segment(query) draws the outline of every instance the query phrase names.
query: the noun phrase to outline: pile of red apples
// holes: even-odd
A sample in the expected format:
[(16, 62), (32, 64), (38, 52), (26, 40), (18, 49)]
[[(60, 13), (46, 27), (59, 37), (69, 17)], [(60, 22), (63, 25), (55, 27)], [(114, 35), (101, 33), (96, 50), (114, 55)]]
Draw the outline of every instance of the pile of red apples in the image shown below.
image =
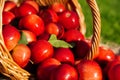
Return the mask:
[(86, 38), (79, 30), (81, 26), (80, 26), (78, 14), (76, 13), (74, 9), (70, 10), (67, 9), (66, 6), (61, 3), (56, 2), (51, 5), (47, 6), (41, 6), (33, 0), (24, 0), (21, 4), (17, 4), (11, 1), (6, 1), (4, 6), (2, 20), (2, 32), (5, 44), (11, 55), (14, 61), (22, 68), (26, 70), (32, 74), (38, 80), (120, 80), (120, 56), (115, 54), (110, 48), (107, 48), (103, 46), (99, 46), (99, 52), (95, 54), (93, 59), (89, 60), (85, 59), (86, 56), (89, 52), (91, 45), (91, 40)]

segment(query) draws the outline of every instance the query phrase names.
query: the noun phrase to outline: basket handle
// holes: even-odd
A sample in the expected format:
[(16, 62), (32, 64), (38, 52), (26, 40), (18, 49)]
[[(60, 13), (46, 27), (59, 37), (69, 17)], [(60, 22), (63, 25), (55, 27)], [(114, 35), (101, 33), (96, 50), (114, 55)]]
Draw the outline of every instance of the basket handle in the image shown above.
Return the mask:
[[(100, 40), (101, 26), (101, 21), (100, 14), (98, 6), (96, 2), (96, 0), (86, 0), (86, 1), (90, 7), (92, 13), (93, 21), (93, 32), (92, 41), (91, 39), (92, 44), (90, 50), (88, 54), (85, 58), (85, 59), (92, 60), (94, 57), (98, 52), (99, 44)], [(79, 3), (78, 0), (72, 0), (72, 1), (74, 4), (76, 8), (76, 10), (79, 16), (81, 21), (80, 22), (81, 27), (82, 25), (81, 30), (81, 31), (84, 35), (86, 31), (86, 27), (84, 26), (86, 26), (84, 22), (84, 15), (80, 12), (82, 12), (81, 7), (81, 6), (77, 4)]]
[(92, 43), (91, 48), (87, 56), (85, 57), (89, 60), (91, 60), (95, 57), (93, 56), (98, 53), (99, 45), (100, 40), (101, 26), (101, 21), (100, 14), (98, 6), (96, 2), (96, 0), (87, 0), (87, 2), (91, 9), (93, 20), (93, 30)]
[[(99, 9), (97, 5), (96, 0), (86, 0), (88, 4), (90, 7), (92, 13), (93, 19), (93, 36), (91, 41), (92, 43), (91, 48), (88, 54), (85, 58), (90, 60), (94, 58), (95, 54), (97, 54), (99, 46), (100, 39), (101, 27), (101, 22)], [(81, 11), (81, 6), (77, 4), (79, 3), (78, 0), (71, 0), (74, 4), (74, 5), (76, 8), (76, 10), (79, 16), (82, 21), (80, 21), (80, 25), (82, 25), (81, 30), (81, 31), (84, 35), (86, 31), (86, 26), (85, 28), (86, 25), (84, 23), (84, 17), (82, 13), (80, 13)], [(58, 1), (62, 3), (64, 3), (62, 2), (66, 3), (70, 0), (36, 0), (39, 4), (44, 6), (49, 5), (55, 2), (56, 1)]]

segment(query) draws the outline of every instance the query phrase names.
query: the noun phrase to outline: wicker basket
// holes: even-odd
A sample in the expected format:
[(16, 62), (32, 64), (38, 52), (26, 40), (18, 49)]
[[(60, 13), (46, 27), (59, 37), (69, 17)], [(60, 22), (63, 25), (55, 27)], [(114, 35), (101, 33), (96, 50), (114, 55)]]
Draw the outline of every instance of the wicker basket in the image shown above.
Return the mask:
[[(6, 76), (12, 79), (13, 80), (28, 80), (31, 74), (25, 70), (19, 67), (13, 60), (9, 52), (4, 44), (4, 42), (2, 34), (2, 11), (4, 6), (5, 0), (0, 0), (0, 73), (1, 73)], [(96, 3), (96, 0), (88, 0), (86, 1), (90, 7), (92, 13), (93, 19), (93, 35), (91, 40), (92, 44), (91, 48), (88, 55), (87, 54), (86, 59), (88, 59), (92, 60), (95, 54), (97, 53), (99, 45), (100, 40), (101, 24), (100, 16), (98, 7)], [(75, 9), (75, 10), (79, 16), (80, 20), (80, 30), (84, 35), (86, 31), (86, 24), (85, 26), (84, 16), (82, 12), (81, 7), (78, 1), (79, 0), (36, 0), (39, 4), (41, 6), (48, 6), (55, 2), (59, 2), (58, 1), (62, 3), (66, 6), (69, 8), (67, 9)], [(19, 3), (23, 1), (24, 0), (11, 0), (16, 2)]]

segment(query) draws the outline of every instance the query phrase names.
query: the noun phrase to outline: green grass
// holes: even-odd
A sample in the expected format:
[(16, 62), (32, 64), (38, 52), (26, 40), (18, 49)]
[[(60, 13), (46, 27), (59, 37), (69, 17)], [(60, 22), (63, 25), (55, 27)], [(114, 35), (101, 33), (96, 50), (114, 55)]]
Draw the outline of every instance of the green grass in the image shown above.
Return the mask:
[[(101, 37), (103, 42), (109, 42), (107, 41), (112, 42), (114, 42), (118, 44), (120, 44), (120, 12), (119, 8), (120, 10), (119, 0), (110, 1), (108, 0), (101, 0), (103, 1), (99, 0), (96, 0), (98, 4), (100, 10), (101, 18)], [(86, 4), (86, 0), (79, 0), (80, 4), (82, 8), (83, 13), (85, 17), (85, 21), (87, 26), (87, 30), (86, 35), (88, 38), (91, 34), (92, 36), (92, 17), (90, 9), (87, 3)]]

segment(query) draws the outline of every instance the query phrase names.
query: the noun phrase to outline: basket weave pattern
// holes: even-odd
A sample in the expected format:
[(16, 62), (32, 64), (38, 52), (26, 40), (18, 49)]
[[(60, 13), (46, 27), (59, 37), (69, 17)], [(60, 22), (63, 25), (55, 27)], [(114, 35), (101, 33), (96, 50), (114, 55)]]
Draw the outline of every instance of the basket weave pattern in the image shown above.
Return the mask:
[[(30, 75), (30, 73), (23, 69), (18, 66), (13, 60), (9, 52), (4, 44), (4, 42), (2, 34), (2, 11), (4, 6), (5, 0), (0, 0), (0, 72), (6, 76), (10, 77), (13, 80), (28, 80)], [(91, 59), (89, 60), (93, 59), (94, 55), (97, 53), (100, 40), (101, 24), (100, 15), (99, 10), (97, 5), (96, 0), (88, 0), (86, 1), (90, 7), (92, 13), (93, 19), (93, 35), (91, 40), (92, 44), (91, 48), (88, 55), (84, 58), (89, 59)], [(79, 3), (78, 4), (78, 0), (36, 0), (37, 4), (38, 2), (40, 6), (48, 6), (55, 2), (60, 2), (62, 3), (70, 9), (72, 9), (74, 7), (80, 19), (80, 30), (84, 35), (86, 31), (86, 27), (84, 19), (84, 15), (83, 15), (81, 7)], [(11, 0), (16, 2), (20, 2), (23, 0)], [(72, 7), (71, 5), (70, 3), (72, 3)]]

